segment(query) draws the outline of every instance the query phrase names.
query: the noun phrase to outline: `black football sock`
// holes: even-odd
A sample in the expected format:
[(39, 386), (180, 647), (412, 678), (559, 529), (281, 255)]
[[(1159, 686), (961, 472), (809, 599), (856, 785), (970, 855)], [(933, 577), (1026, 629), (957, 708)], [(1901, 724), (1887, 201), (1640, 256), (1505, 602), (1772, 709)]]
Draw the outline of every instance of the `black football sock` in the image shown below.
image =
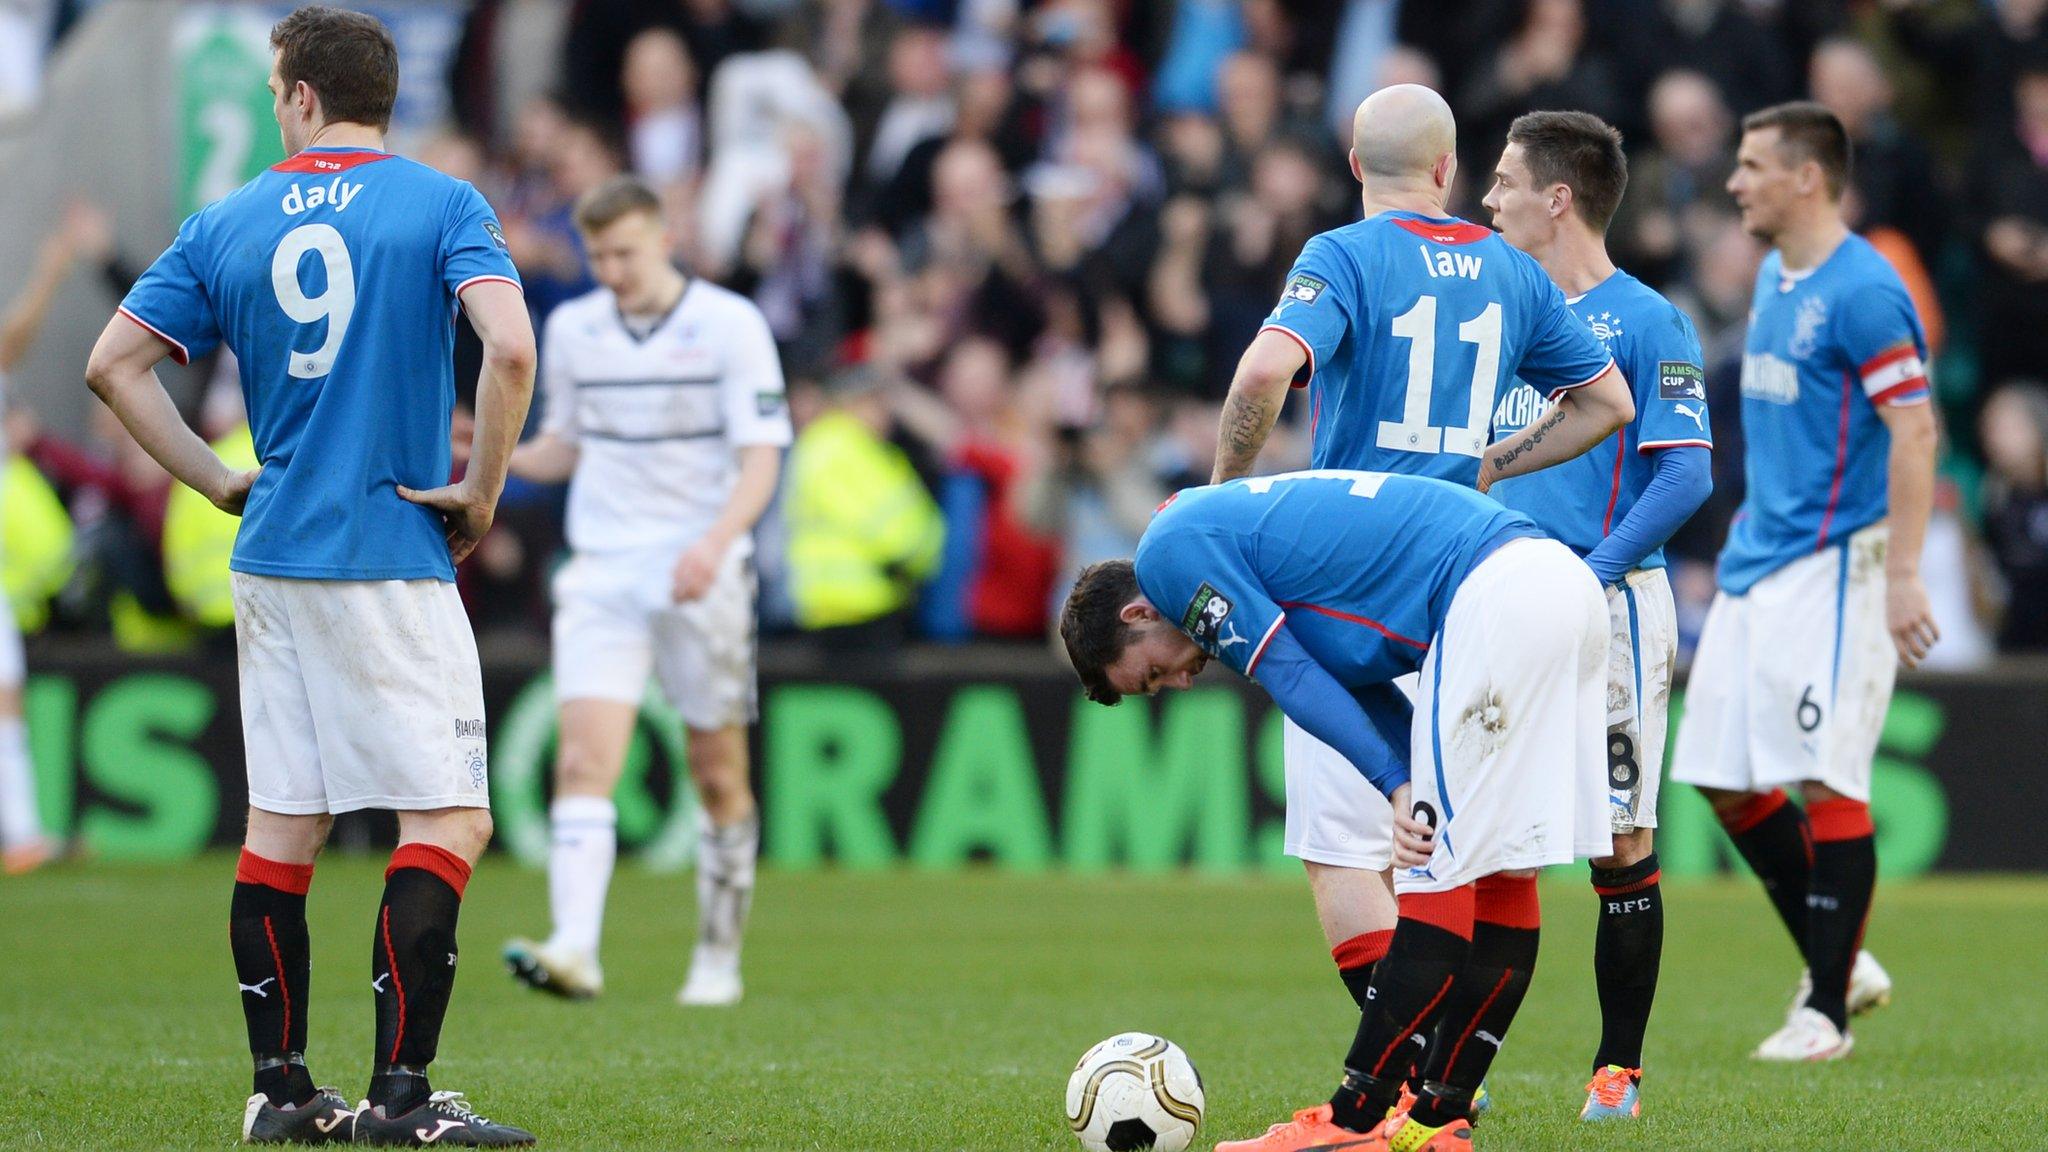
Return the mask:
[(1659, 977), (1664, 927), (1659, 864), (1654, 852), (1636, 864), (1620, 868), (1592, 868), (1592, 885), (1600, 901), (1594, 956), (1596, 984), (1602, 1016), (1602, 1034), (1593, 1064), (1595, 1071), (1610, 1064), (1635, 1070), (1642, 1067), (1642, 1047)]
[(1739, 852), (1762, 882), (1767, 894), (1796, 944), (1804, 951), (1807, 937), (1807, 895), (1814, 857), (1811, 829), (1802, 810), (1791, 804), (1782, 789), (1752, 796), (1736, 809), (1716, 812)]
[(1366, 1008), (1372, 976), (1378, 961), (1386, 955), (1393, 936), (1394, 929), (1382, 929), (1353, 936), (1336, 945), (1331, 952), (1345, 987), (1361, 1011)]
[(1345, 1061), (1347, 1077), (1331, 1100), (1334, 1124), (1363, 1133), (1382, 1121), (1398, 1098), (1400, 1087), (1411, 1069), (1423, 1062), (1435, 1023), (1469, 954), (1475, 893), (1470, 884), (1445, 892), (1408, 894), (1399, 898), (1400, 916), (1384, 958), (1378, 962), (1355, 1038)]
[(1540, 936), (1540, 915), (1535, 878), (1491, 875), (1476, 882), (1475, 922), (1469, 956), (1444, 1007), (1436, 1041), (1425, 1064), (1424, 1083), (1409, 1114), (1419, 1123), (1433, 1128), (1470, 1116), (1472, 1098), (1504, 1042), (1533, 976)]
[(1809, 891), (1806, 951), (1813, 985), (1806, 1005), (1828, 1017), (1838, 1028), (1847, 1029), (1847, 988), (1872, 901), (1877, 866), (1872, 825), (1867, 804), (1846, 798), (1811, 803), (1809, 813), (1815, 837), (1815, 862)]
[(285, 864), (262, 858), (244, 848), (238, 864), (230, 915), (230, 940), (254, 1067), (253, 1092), (264, 1094), (274, 1106), (296, 1106), (313, 1098), (316, 1088), (303, 1060), (309, 966), (309, 941), (304, 909), (314, 866)]
[(425, 1070), (434, 1058), (455, 975), (457, 956), (456, 931), (462, 893), (471, 872), (468, 864), (453, 853), (433, 845), (406, 842), (393, 851), (373, 938), (373, 987), (376, 992), (376, 1042), (368, 1101), (389, 1116), (401, 1115), (427, 1100), (432, 1091)]

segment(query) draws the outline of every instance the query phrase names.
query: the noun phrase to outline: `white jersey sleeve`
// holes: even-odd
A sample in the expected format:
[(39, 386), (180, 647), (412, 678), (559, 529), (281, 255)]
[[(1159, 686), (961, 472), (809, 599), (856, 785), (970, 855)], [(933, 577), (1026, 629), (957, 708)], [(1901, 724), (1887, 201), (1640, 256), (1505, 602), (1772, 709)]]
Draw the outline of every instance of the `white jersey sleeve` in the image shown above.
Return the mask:
[(793, 439), (786, 401), (785, 382), (778, 352), (769, 325), (758, 307), (745, 298), (733, 297), (733, 322), (721, 388), (727, 441), (736, 447), (757, 445), (788, 446)]
[(545, 323), (540, 353), (539, 382), (543, 405), (541, 433), (572, 443), (578, 440), (576, 409), (575, 380), (571, 366), (572, 356), (567, 344), (572, 337), (566, 310), (557, 307)]

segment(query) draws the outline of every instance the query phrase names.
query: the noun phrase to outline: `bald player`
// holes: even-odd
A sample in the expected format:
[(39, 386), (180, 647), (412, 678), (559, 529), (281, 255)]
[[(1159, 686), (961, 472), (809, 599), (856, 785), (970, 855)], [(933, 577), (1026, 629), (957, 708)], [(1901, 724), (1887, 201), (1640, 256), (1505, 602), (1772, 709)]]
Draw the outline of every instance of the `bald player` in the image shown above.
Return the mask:
[[(1280, 301), (1239, 362), (1221, 422), (1215, 483), (1249, 474), (1292, 387), (1306, 391), (1315, 468), (1414, 474), (1478, 487), (1577, 457), (1634, 418), (1630, 386), (1539, 264), (1482, 226), (1447, 216), (1445, 206), (1456, 168), (1454, 116), (1438, 93), (1418, 85), (1396, 85), (1368, 96), (1355, 114), (1350, 169), (1361, 185), (1362, 220), (1311, 238), (1293, 266)], [(1323, 930), (1344, 983), (1363, 1011), (1378, 961), (1388, 953), (1398, 912), (1390, 870), (1392, 811), (1361, 774), (1379, 766), (1352, 764), (1289, 720), (1285, 726), (1286, 852), (1305, 861)], [(1518, 378), (1557, 402), (1527, 428), (1491, 447), (1493, 411)], [(1392, 684), (1358, 694), (1382, 731), (1406, 732), (1409, 697)], [(1481, 910), (1473, 962), (1494, 972), (1516, 969), (1493, 954), (1497, 936)]]

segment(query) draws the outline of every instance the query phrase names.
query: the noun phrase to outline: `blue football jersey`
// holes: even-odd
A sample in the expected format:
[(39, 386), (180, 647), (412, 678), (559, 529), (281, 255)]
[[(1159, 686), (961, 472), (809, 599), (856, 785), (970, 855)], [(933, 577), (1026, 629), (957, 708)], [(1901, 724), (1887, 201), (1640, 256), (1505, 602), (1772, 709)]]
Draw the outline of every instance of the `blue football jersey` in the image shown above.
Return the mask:
[(1767, 256), (1758, 272), (1740, 378), (1747, 492), (1719, 560), (1719, 583), (1726, 592), (1743, 594), (1759, 580), (1800, 557), (1822, 550), (1887, 516), (1890, 432), (1876, 413), (1879, 406), (1927, 403), (1926, 342), (1916, 311), (1897, 273), (1868, 242), (1852, 233), (1816, 269), (1786, 277), (1777, 251)]
[(374, 150), (313, 148), (302, 151), (186, 220), (171, 247), (142, 275), (120, 307), (122, 313), (167, 341), (180, 364), (224, 342), (236, 355), (254, 443), (263, 470), (247, 500), (230, 567), (239, 572), (313, 579), (454, 579), (442, 525), (434, 511), (401, 500), (395, 487), (432, 488), (449, 482), (455, 312), (461, 291), (480, 280), (519, 281), (493, 211), (474, 187), (407, 159)]
[(1308, 358), (1295, 383), (1309, 392), (1313, 466), (1425, 475), (1470, 486), (1476, 483), (1481, 451), (1493, 440), (1491, 419), (1500, 397), (1518, 375), (1549, 397), (1598, 378), (1612, 360), (1566, 307), (1563, 294), (1536, 262), (1481, 225), (1405, 212), (1384, 212), (1312, 238), (1297, 257), (1278, 304), (1263, 326), (1297, 339)]
[(1143, 595), (1208, 654), (1251, 678), (1268, 643), (1283, 621), (1301, 647), (1339, 683), (1353, 689), (1378, 684), (1419, 668), (1459, 585), (1477, 563), (1507, 539), (1542, 535), (1532, 522), (1471, 489), (1435, 479), (1356, 471), (1318, 470), (1243, 479), (1181, 491), (1156, 515), (1140, 541), (1135, 560), (1136, 578)]
[[(1660, 294), (1619, 269), (1584, 295), (1567, 303), (1608, 351), (1631, 385), (1637, 414), (1634, 421), (1582, 456), (1542, 470), (1500, 481), (1489, 491), (1503, 504), (1526, 514), (1548, 533), (1583, 556), (1592, 551), (1629, 513), (1654, 474), (1653, 452), (1671, 447), (1713, 447), (1700, 344), (1692, 323)], [(1535, 388), (1519, 381), (1496, 408), (1493, 421), (1496, 440), (1518, 432), (1537, 419), (1549, 403)], [(1640, 568), (1658, 568), (1665, 564), (1661, 546), (1640, 562)]]

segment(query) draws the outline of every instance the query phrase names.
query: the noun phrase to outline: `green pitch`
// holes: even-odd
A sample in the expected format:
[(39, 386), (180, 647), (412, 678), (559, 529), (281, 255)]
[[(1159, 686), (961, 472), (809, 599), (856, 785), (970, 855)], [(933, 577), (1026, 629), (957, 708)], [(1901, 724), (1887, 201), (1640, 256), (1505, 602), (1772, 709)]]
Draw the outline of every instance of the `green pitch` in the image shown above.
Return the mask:
[[(1086, 1046), (1121, 1029), (1155, 1030), (1183, 1044), (1204, 1075), (1210, 1099), (1202, 1144), (1259, 1131), (1331, 1088), (1355, 1019), (1320, 942), (1303, 882), (1286, 878), (1023, 878), (981, 874), (765, 874), (748, 943), (748, 1000), (736, 1010), (683, 1010), (672, 1004), (690, 942), (691, 880), (622, 869), (606, 933), (607, 996), (594, 1004), (563, 1004), (512, 985), (496, 959), (504, 937), (545, 930), (544, 876), (493, 861), (473, 881), (462, 924), (463, 968), (435, 1083), (467, 1091), (483, 1113), (533, 1128), (548, 1149), (1076, 1149), (1060, 1115), (1065, 1075)], [(1858, 1051), (1843, 1065), (1791, 1069), (1750, 1064), (1745, 1052), (1778, 1023), (1798, 965), (1759, 892), (1748, 881), (1670, 886), (1664, 978), (1652, 1027), (1644, 1121), (1596, 1130), (1575, 1121), (1598, 1024), (1589, 969), (1594, 900), (1582, 882), (1547, 883), (1543, 967), (1490, 1084), (1498, 1106), (1480, 1130), (1480, 1149), (1916, 1149), (2041, 1147), (2038, 1071), (2048, 1064), (2048, 1000), (2039, 983), (2048, 949), (2048, 880), (1929, 880), (1881, 887), (1869, 941), (1898, 981), (1898, 1002), (1858, 1025)], [(0, 885), (0, 1148), (223, 1148), (237, 1137), (248, 1068), (224, 925), (233, 861), (218, 856), (175, 867), (69, 866)], [(368, 938), (382, 860), (337, 856), (322, 863), (311, 900), (315, 953), (310, 1060), (316, 1079), (361, 1093), (370, 1049)]]

